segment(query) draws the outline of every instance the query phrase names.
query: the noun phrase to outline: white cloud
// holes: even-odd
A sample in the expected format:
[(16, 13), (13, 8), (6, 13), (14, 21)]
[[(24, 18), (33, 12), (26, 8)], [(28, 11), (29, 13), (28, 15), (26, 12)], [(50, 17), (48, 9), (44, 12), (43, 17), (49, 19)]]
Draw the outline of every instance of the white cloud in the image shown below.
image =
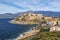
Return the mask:
[(25, 11), (27, 10), (18, 9), (7, 5), (1, 4), (0, 5), (0, 13), (10, 13), (8, 12), (13, 13), (24, 11)]
[[(11, 12), (19, 12), (31, 10), (36, 11), (37, 10), (50, 11), (60, 11), (60, 0), (2, 0), (4, 1), (0, 0), (1, 3), (2, 1), (2, 4), (0, 4), (0, 13)], [(13, 5), (20, 7), (25, 8), (27, 9), (23, 9), (12, 6)], [(7, 4), (3, 4), (3, 2), (6, 2)], [(10, 5), (7, 5), (8, 3)]]

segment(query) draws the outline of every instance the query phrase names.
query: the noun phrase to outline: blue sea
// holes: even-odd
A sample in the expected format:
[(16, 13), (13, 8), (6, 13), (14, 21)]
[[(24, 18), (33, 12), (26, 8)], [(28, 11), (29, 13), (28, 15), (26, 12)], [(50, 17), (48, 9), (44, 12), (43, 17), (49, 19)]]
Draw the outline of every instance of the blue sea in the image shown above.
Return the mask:
[(17, 38), (20, 34), (25, 32), (29, 30), (30, 30), (30, 28), (37, 26), (35, 25), (24, 25), (16, 24), (12, 24), (7, 21), (9, 21), (15, 18), (0, 18), (0, 40), (10, 40), (8, 39), (12, 40), (16, 40), (14, 39)]

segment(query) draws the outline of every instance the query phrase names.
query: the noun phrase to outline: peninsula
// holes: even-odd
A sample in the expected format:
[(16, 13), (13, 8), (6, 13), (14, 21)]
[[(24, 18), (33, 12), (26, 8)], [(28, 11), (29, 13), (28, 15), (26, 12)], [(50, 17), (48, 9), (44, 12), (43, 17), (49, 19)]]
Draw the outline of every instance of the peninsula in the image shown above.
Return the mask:
[(26, 13), (24, 14), (23, 14), (16, 18), (10, 21), (10, 23), (17, 24), (38, 24), (43, 16), (42, 14), (38, 14), (30, 13)]

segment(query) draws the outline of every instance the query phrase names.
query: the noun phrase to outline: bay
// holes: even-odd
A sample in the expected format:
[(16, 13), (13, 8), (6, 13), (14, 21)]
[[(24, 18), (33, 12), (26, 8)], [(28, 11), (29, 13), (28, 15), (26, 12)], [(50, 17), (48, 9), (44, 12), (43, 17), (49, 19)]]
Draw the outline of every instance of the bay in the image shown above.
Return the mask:
[(31, 29), (29, 28), (32, 28), (36, 26), (37, 25), (26, 25), (16, 24), (12, 24), (7, 21), (9, 21), (15, 18), (0, 18), (0, 40), (8, 40), (9, 39), (14, 40), (12, 39), (16, 40), (14, 39), (17, 38), (20, 34), (25, 32), (29, 30)]

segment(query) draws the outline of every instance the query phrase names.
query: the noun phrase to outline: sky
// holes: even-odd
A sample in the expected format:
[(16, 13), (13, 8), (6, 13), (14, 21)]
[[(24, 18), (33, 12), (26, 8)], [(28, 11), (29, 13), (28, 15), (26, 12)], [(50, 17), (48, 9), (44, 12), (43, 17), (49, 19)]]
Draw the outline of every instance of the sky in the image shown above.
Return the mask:
[(60, 13), (60, 0), (0, 0), (0, 14), (8, 13), (12, 13), (23, 12), (31, 10), (32, 11), (53, 11), (58, 12), (59, 11)]

